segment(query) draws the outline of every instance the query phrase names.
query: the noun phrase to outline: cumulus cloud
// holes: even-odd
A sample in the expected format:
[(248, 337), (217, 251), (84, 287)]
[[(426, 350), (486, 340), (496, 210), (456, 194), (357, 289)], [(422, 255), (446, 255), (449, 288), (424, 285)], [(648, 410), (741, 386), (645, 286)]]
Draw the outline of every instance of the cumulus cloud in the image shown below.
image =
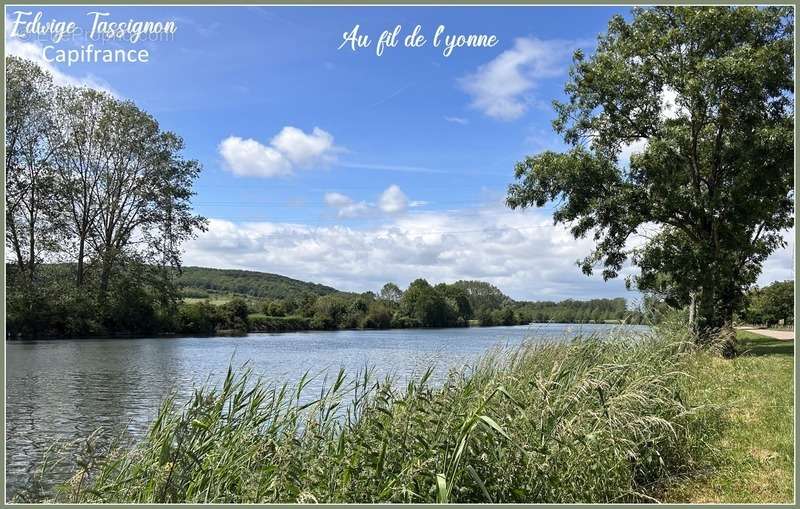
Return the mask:
[(365, 201), (356, 202), (351, 198), (343, 194), (335, 192), (330, 192), (325, 194), (324, 199), (327, 205), (337, 209), (337, 216), (341, 218), (351, 218), (363, 215), (369, 211), (371, 207)]
[(333, 135), (315, 126), (311, 133), (306, 133), (296, 127), (286, 126), (265, 145), (251, 138), (246, 139), (236, 136), (229, 136), (219, 144), (218, 149), (226, 168), (235, 174), (240, 176), (267, 177), (283, 176), (291, 174), (298, 168), (305, 168), (330, 164), (341, 149), (335, 146)]
[[(237, 223), (216, 219), (210, 221), (209, 230), (186, 246), (185, 263), (192, 265), (260, 270), (323, 283), (348, 291), (376, 290), (388, 280), (405, 286), (419, 276), (433, 282), (478, 279), (491, 282), (518, 299), (551, 299), (626, 295), (622, 279), (605, 284), (600, 277), (585, 278), (574, 262), (588, 253), (591, 243), (587, 240), (576, 240), (562, 227), (553, 225), (549, 213), (542, 211), (511, 211), (502, 207), (488, 207), (484, 209), (452, 212), (419, 212), (397, 216), (387, 216), (381, 225), (369, 228), (353, 228), (339, 225), (322, 227), (283, 223)], [(360, 203), (336, 193), (329, 193), (325, 201), (346, 206)]]
[(379, 201), (379, 207), (383, 212), (390, 213), (396, 213), (404, 211), (409, 205), (407, 197), (397, 185), (390, 185), (381, 195)]
[(362, 216), (370, 214), (377, 215), (381, 213), (390, 214), (397, 214), (403, 212), (410, 207), (418, 207), (426, 204), (428, 202), (420, 201), (416, 201), (410, 202), (405, 194), (398, 186), (393, 184), (381, 193), (376, 204), (369, 203), (365, 201), (357, 201), (346, 195), (336, 192), (327, 192), (324, 197), (325, 204), (337, 210), (337, 216), (341, 218), (350, 218)]
[(459, 84), (472, 98), (472, 106), (489, 116), (501, 120), (513, 120), (523, 115), (533, 101), (528, 96), (536, 86), (539, 80), (560, 75), (567, 69), (568, 60), (574, 44), (567, 41), (549, 40), (542, 40), (534, 38), (516, 38), (513, 48), (505, 51), (489, 62), (481, 66), (473, 73), (459, 79)]
[(309, 135), (296, 127), (286, 126), (271, 141), (271, 145), (283, 154), (292, 164), (303, 167), (324, 162), (328, 162), (332, 159), (335, 148), (331, 134), (317, 127), (316, 126)]
[[(636, 271), (627, 265), (619, 278), (604, 283), (600, 274), (590, 277), (584, 276), (574, 262), (589, 253), (593, 242), (589, 239), (574, 239), (563, 225), (553, 225), (550, 213), (542, 210), (512, 211), (500, 206), (488, 206), (484, 208), (445, 212), (420, 212), (398, 216), (387, 216), (382, 224), (367, 228), (353, 228), (341, 225), (320, 227), (299, 224), (262, 222), (236, 223), (220, 219), (211, 219), (209, 230), (187, 244), (184, 258), (185, 264), (225, 268), (241, 268), (282, 274), (303, 280), (318, 282), (346, 291), (378, 290), (386, 281), (394, 281), (404, 287), (419, 276), (433, 282), (451, 282), (461, 279), (476, 279), (493, 283), (515, 299), (554, 300), (567, 298), (624, 297), (635, 300), (640, 298), (639, 294), (625, 291), (624, 277)], [(793, 230), (784, 236), (790, 244), (767, 259), (759, 285), (792, 278)], [(338, 204), (346, 203), (348, 197), (331, 193), (330, 200)]]
[(264, 145), (253, 139), (245, 139), (231, 135), (219, 144), (219, 152), (225, 162), (227, 168), (237, 175), (244, 176), (271, 177), (292, 174), (292, 167), (290, 161), (279, 151), (269, 146)]

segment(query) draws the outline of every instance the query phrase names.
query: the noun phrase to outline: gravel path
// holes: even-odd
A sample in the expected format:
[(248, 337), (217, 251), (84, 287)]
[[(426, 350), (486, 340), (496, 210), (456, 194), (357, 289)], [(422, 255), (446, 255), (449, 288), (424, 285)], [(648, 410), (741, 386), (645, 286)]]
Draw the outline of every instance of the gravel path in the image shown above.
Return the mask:
[(743, 330), (756, 334), (780, 340), (788, 340), (790, 341), (794, 339), (794, 330), (784, 330), (762, 329), (758, 329), (744, 328)]

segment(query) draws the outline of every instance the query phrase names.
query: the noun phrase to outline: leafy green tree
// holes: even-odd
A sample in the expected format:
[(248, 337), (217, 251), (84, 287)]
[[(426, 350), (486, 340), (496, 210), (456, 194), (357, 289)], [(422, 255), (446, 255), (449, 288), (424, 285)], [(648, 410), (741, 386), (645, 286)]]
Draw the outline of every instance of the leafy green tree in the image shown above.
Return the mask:
[(402, 291), (396, 284), (392, 282), (387, 282), (382, 288), (380, 292), (380, 299), (391, 303), (395, 304), (399, 303), (403, 295)]
[(514, 312), (511, 307), (506, 306), (494, 312), (492, 321), (496, 324), (500, 325), (509, 326), (516, 324), (516, 320)]
[(496, 287), (487, 282), (462, 280), (457, 282), (450, 286), (461, 289), (465, 292), (470, 305), (471, 312), (476, 313), (483, 309), (488, 309), (492, 310), (497, 309), (512, 300)]
[(411, 283), (409, 287), (404, 293), (400, 303), (400, 311), (404, 315), (417, 320), (421, 323), (423, 327), (444, 327), (451, 323), (451, 317), (450, 310), (444, 297), (439, 293), (424, 279), (417, 279)]
[(794, 311), (794, 281), (784, 281), (782, 282), (775, 282), (761, 289), (754, 289), (748, 296), (748, 305), (745, 314), (750, 322), (759, 324), (774, 325), (783, 320), (784, 324), (793, 323)]
[(182, 304), (178, 307), (176, 330), (185, 333), (213, 334), (215, 330), (218, 319), (218, 314), (217, 307), (207, 302), (201, 301), (196, 303)]
[[(766, 257), (784, 243), (779, 232), (793, 225), (793, 9), (788, 7), (659, 7), (634, 10), (631, 22), (617, 15), (610, 21), (607, 33), (599, 38), (596, 53), (588, 59), (578, 50), (566, 89), (568, 101), (556, 103), (555, 129), (572, 148), (564, 154), (548, 151), (525, 159), (516, 166), (517, 183), (510, 185), (506, 203), (513, 208), (557, 203), (553, 220), (569, 225), (575, 238), (591, 235), (596, 247), (580, 264), (586, 275), (601, 265), (604, 279), (616, 277), (628, 257), (642, 270), (628, 282), (643, 291), (662, 291), (674, 305), (692, 305), (696, 310), (699, 337), (730, 323), (735, 309), (741, 304), (743, 290), (754, 282)], [(640, 249), (629, 249), (629, 238), (647, 231), (649, 240)], [(637, 144), (645, 147), (626, 163), (621, 153)]]
[(277, 317), (281, 317), (286, 316), (287, 312), (287, 307), (285, 302), (281, 300), (272, 300), (264, 303), (262, 307), (265, 315), (270, 316)]
[(456, 317), (460, 318), (463, 320), (468, 320), (472, 318), (472, 309), (467, 291), (462, 287), (440, 283), (433, 288), (446, 299), (448, 306), (454, 310)]
[(37, 269), (46, 255), (58, 251), (60, 223), (59, 204), (53, 154), (56, 147), (51, 142), (53, 115), (51, 103), (55, 88), (51, 76), (29, 61), (11, 56), (6, 58), (6, 118), (5, 129), (6, 207), (6, 245), (11, 249), (10, 257), (17, 265), (16, 275), (27, 280), (24, 284), (29, 291), (33, 292)]

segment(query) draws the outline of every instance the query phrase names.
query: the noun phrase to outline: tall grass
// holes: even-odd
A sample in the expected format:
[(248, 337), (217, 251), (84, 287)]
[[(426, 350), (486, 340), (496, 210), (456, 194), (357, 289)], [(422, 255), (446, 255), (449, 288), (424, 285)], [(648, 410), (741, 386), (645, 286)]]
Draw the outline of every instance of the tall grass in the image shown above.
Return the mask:
[(145, 439), (135, 446), (89, 453), (73, 479), (57, 494), (57, 501), (72, 502), (623, 502), (652, 500), (666, 481), (687, 471), (704, 440), (708, 422), (703, 408), (688, 408), (681, 396), (687, 378), (682, 369), (687, 344), (658, 334), (651, 337), (608, 340), (585, 338), (566, 344), (533, 344), (487, 355), (468, 369), (452, 372), (443, 383), (432, 384), (430, 370), (402, 386), (388, 379), (376, 379), (368, 370), (352, 378), (340, 371), (311, 403), (303, 403), (310, 379), (305, 377), (294, 385), (272, 385), (256, 379), (250, 371), (230, 371), (220, 387), (197, 390), (187, 404), (177, 408), (172, 400), (165, 402)]

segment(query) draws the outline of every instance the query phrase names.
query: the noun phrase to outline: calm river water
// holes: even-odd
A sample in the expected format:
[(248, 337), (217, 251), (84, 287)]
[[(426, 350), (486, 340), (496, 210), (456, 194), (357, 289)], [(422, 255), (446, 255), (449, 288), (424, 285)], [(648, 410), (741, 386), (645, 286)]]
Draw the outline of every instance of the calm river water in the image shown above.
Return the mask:
[[(126, 430), (135, 437), (142, 436), (164, 397), (175, 390), (179, 400), (188, 397), (193, 386), (220, 381), (231, 363), (236, 367), (248, 361), (255, 374), (271, 381), (295, 381), (306, 372), (322, 373), (344, 367), (350, 374), (371, 365), (379, 375), (391, 373), (401, 380), (434, 364), (440, 378), (450, 368), (461, 367), (493, 347), (517, 345), (526, 340), (567, 340), (579, 334), (607, 334), (620, 330), (621, 326), (538, 324), (533, 326), (414, 330), (311, 332), (272, 334), (251, 334), (245, 337), (54, 340), (6, 342), (6, 436), (7, 496), (11, 497), (30, 482), (31, 475), (46, 449), (56, 440), (71, 440), (85, 437), (98, 428), (120, 431)], [(67, 465), (54, 477), (65, 476), (72, 469)], [(626, 331), (646, 331), (645, 327), (627, 326)]]

